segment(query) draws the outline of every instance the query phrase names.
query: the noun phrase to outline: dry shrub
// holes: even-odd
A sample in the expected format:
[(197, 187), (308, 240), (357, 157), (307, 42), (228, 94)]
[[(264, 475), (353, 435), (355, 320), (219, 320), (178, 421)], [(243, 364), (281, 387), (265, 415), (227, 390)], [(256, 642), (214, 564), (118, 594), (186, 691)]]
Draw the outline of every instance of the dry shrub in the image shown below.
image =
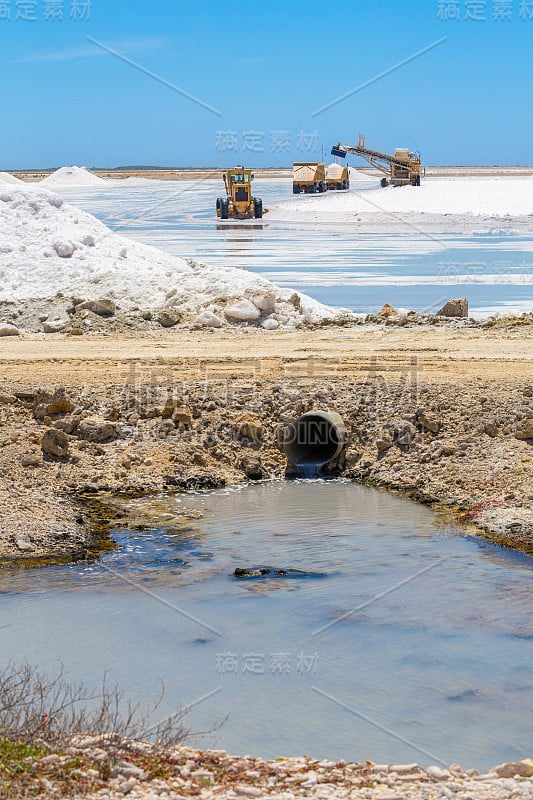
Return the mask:
[(164, 748), (182, 743), (189, 732), (182, 724), (186, 711), (179, 708), (164, 720), (153, 722), (164, 697), (163, 683), (157, 701), (147, 706), (131, 702), (117, 684), (109, 685), (105, 674), (100, 686), (93, 689), (82, 682), (72, 682), (66, 675), (62, 664), (56, 675), (51, 675), (28, 663), (20, 664), (9, 662), (0, 672), (0, 739), (20, 739), (28, 743), (43, 742), (50, 746), (65, 746), (73, 736), (82, 734), (99, 737), (98, 747), (123, 747), (128, 741), (145, 739)]

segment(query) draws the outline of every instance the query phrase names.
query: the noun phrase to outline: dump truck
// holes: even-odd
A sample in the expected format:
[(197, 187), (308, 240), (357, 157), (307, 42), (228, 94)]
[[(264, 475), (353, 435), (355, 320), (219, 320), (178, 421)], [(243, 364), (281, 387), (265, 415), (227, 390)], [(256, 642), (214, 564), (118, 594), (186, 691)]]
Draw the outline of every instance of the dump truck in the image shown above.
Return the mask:
[(293, 194), (299, 194), (300, 192), (309, 193), (323, 193), (328, 189), (325, 166), (323, 162), (295, 162), (293, 166)]
[(216, 206), (217, 217), (223, 220), (233, 218), (237, 219), (262, 218), (263, 214), (263, 204), (261, 199), (252, 195), (252, 183), (254, 176), (251, 170), (247, 170), (242, 166), (237, 166), (236, 168), (225, 172), (223, 178), (226, 191), (226, 197), (217, 197)]
[(349, 174), (349, 170), (348, 166), (343, 166), (335, 162), (327, 166), (326, 174), (328, 190), (348, 190), (350, 185)]
[(348, 153), (362, 157), (372, 166), (386, 175), (381, 180), (381, 186), (385, 187), (389, 185), (398, 186), (410, 185), (415, 186), (420, 186), (423, 172), (420, 153), (414, 153), (405, 148), (397, 148), (393, 156), (366, 147), (365, 135), (360, 134), (357, 146), (345, 145), (339, 142), (331, 151), (332, 155), (344, 159)]

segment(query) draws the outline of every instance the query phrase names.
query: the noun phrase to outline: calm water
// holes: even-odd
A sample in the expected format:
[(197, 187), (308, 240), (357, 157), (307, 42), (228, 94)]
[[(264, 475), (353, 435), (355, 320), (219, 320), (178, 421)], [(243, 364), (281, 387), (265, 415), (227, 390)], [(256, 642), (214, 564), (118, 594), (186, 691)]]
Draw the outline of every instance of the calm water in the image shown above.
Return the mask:
[[(412, 230), (404, 235), (359, 233), (353, 223), (270, 222), (267, 214), (262, 221), (231, 222), (220, 226), (214, 215), (215, 197), (221, 193), (221, 184), (215, 181), (183, 182), (130, 181), (101, 189), (67, 189), (60, 192), (70, 201), (90, 212), (121, 233), (181, 256), (193, 258), (216, 266), (231, 266), (256, 272), (282, 286), (301, 290), (326, 303), (350, 308), (358, 312), (373, 312), (386, 301), (398, 306), (435, 312), (450, 296), (468, 296), (472, 313), (479, 315), (508, 310), (531, 310), (533, 306), (533, 239), (511, 235), (422, 234)], [(257, 180), (255, 189), (268, 205), (294, 201), (289, 180)], [(358, 182), (351, 190), (374, 193), (375, 182)], [(320, 204), (321, 197), (307, 197), (306, 202)]]
[[(533, 621), (531, 615), (532, 560), (466, 536), (422, 506), (346, 482), (305, 481), (269, 484), (129, 503), (130, 530), (116, 529), (119, 548), (98, 562), (35, 570), (5, 569), (0, 572), (1, 659), (26, 659), (52, 669), (61, 660), (72, 676), (96, 682), (106, 668), (134, 697), (155, 698), (160, 677), (168, 688), (162, 718), (178, 703), (196, 704), (188, 720), (196, 730), (206, 730), (225, 719), (217, 734), (195, 741), (201, 745), (217, 745), (234, 752), (273, 756), (306, 753), (320, 757), (428, 763), (457, 761), (482, 768), (531, 754), (533, 742)], [(262, 567), (300, 570), (295, 574), (236, 579), (235, 567)], [(143, 509), (160, 522), (143, 528), (138, 517)], [(200, 519), (183, 519), (184, 509), (202, 512)], [(177, 517), (183, 522), (177, 531), (167, 530)]]

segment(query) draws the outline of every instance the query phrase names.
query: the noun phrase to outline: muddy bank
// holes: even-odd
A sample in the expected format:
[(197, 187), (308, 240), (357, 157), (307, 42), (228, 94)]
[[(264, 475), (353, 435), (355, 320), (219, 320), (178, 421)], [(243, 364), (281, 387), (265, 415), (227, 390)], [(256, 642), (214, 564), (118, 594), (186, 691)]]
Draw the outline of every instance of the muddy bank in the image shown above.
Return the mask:
[(134, 494), (220, 486), (258, 480), (283, 479), (287, 462), (279, 447), (280, 431), (299, 414), (322, 408), (340, 413), (346, 425), (347, 445), (333, 472), (339, 476), (408, 495), (424, 503), (436, 504), (457, 514), (461, 520), (506, 545), (533, 552), (533, 380), (515, 378), (465, 381), (425, 382), (409, 372), (385, 381), (382, 376), (268, 379), (247, 380), (241, 377), (167, 382), (163, 379), (100, 386), (76, 384), (63, 387), (3, 382), (0, 387), (0, 559), (27, 559), (80, 557), (98, 547), (102, 526), (91, 525), (84, 499), (105, 492)]

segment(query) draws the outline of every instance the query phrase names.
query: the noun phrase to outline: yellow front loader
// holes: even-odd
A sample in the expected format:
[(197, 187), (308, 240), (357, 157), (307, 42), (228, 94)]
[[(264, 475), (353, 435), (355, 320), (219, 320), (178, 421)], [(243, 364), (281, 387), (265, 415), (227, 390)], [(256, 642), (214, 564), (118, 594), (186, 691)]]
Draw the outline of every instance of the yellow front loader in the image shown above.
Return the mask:
[(241, 165), (224, 173), (223, 178), (227, 196), (225, 198), (219, 197), (216, 202), (217, 217), (223, 220), (232, 218), (241, 219), (256, 218), (260, 219), (263, 215), (263, 206), (261, 198), (254, 197), (252, 193), (252, 181), (254, 176), (251, 170), (246, 170)]

